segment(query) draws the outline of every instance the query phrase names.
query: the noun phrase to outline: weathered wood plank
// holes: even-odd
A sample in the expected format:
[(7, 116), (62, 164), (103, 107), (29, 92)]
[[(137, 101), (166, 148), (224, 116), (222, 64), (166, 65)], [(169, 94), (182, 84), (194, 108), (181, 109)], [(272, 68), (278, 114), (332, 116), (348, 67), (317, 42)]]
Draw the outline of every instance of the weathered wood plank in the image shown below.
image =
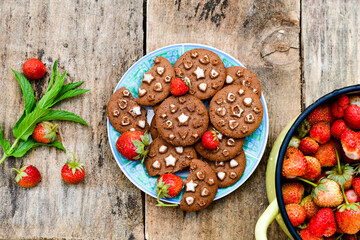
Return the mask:
[[(124, 72), (143, 54), (142, 9), (142, 1), (121, 1), (113, 0), (91, 1), (0, 1), (0, 60), (1, 64), (0, 77), (0, 105), (0, 122), (7, 139), (12, 138), (11, 129), (21, 112), (23, 104), (18, 84), (10, 70), (10, 67), (21, 71), (23, 62), (30, 57), (38, 57), (45, 63), (49, 73), (54, 59), (59, 59), (60, 69), (68, 69), (68, 81), (86, 80), (84, 87), (93, 90), (89, 93), (61, 104), (57, 108), (72, 111), (83, 117), (89, 124), (90, 128), (73, 123), (60, 122), (64, 145), (68, 150), (67, 154), (45, 147), (40, 147), (19, 160), (9, 159), (0, 166), (0, 239), (19, 238), (42, 238), (121, 239), (144, 239), (143, 209), (141, 193), (121, 172), (112, 156), (107, 139), (106, 124), (106, 104), (114, 88)], [(76, 186), (67, 185), (61, 180), (60, 169), (72, 151), (86, 164), (87, 175), (84, 182)], [(42, 174), (42, 181), (36, 188), (27, 190), (18, 187), (14, 181), (15, 173), (10, 171), (10, 167), (19, 167), (24, 163), (36, 165)], [(41, 80), (33, 84), (37, 97), (43, 94), (47, 85), (46, 81)]]
[[(162, 1), (149, 1), (147, 7), (147, 51), (151, 51), (157, 48), (172, 44), (184, 42), (194, 42), (214, 46), (234, 56), (258, 75), (261, 81), (264, 95), (267, 101), (270, 117), (270, 132), (268, 145), (268, 152), (277, 135), (286, 124), (300, 112), (301, 108), (299, 34), (299, 22), (300, 8), (299, 1), (284, 1), (280, 2), (260, 1), (174, 1), (176, 2)], [(267, 151), (260, 165), (249, 180), (235, 192), (223, 199), (216, 201), (208, 208), (198, 213), (185, 213), (178, 209), (168, 209), (155, 207), (155, 200), (146, 195), (145, 233), (146, 239), (253, 239), (255, 223), (267, 206), (265, 187), (265, 171), (268, 153)], [(268, 231), (269, 239), (287, 239), (285, 235), (277, 224), (273, 223)]]
[(335, 89), (360, 83), (360, 35), (359, 31), (360, 17), (359, 13), (360, 7), (360, 2), (355, 0), (351, 1), (332, 0), (327, 2), (319, 1), (302, 1), (302, 22), (303, 56), (304, 61), (303, 66), (303, 89), (304, 97), (303, 101), (306, 107), (323, 95)]

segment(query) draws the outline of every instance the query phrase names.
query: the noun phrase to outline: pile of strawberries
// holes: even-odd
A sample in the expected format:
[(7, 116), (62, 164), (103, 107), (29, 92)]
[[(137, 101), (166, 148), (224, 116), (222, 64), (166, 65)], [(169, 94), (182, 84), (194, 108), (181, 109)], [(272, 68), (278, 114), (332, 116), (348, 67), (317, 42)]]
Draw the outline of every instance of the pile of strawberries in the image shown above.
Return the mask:
[(357, 239), (357, 234), (360, 230), (360, 131), (360, 95), (343, 95), (331, 103), (326, 103), (316, 108), (299, 127), (292, 139), (285, 154), (282, 169), (283, 182), (282, 191), (286, 211), (293, 226), (297, 227), (300, 237), (305, 240), (314, 239)]

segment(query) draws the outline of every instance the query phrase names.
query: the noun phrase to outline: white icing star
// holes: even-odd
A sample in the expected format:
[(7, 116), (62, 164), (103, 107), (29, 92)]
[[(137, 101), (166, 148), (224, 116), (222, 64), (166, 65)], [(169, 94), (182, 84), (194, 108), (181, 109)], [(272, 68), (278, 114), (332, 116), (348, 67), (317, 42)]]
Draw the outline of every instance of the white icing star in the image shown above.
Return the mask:
[(199, 89), (204, 92), (206, 91), (207, 85), (206, 83), (200, 83), (198, 86)]
[(166, 166), (174, 166), (175, 168), (175, 164), (177, 159), (175, 158), (170, 154), (169, 156), (165, 158), (166, 164)]
[(197, 186), (199, 185), (197, 184), (192, 180), (187, 183), (186, 184), (186, 192), (195, 192), (196, 185)]
[(178, 117), (179, 122), (181, 123), (185, 123), (189, 118), (189, 116), (188, 116), (183, 113)]
[(179, 153), (183, 153), (183, 147), (175, 147), (176, 152)]
[(238, 162), (236, 160), (232, 159), (230, 162), (230, 167), (233, 168), (237, 166), (238, 166)]
[(223, 172), (218, 172), (217, 175), (220, 180), (223, 180), (225, 177), (225, 173)]
[(161, 145), (159, 149), (160, 154), (161, 153), (165, 153), (167, 149), (167, 146), (163, 145)]
[(226, 83), (230, 84), (231, 83), (233, 82), (233, 78), (231, 76), (227, 75), (226, 79)]
[(138, 121), (138, 125), (140, 128), (144, 128), (145, 126), (145, 121), (144, 120), (140, 120)]
[(152, 165), (155, 169), (159, 169), (160, 167), (160, 162), (156, 160)]
[(151, 83), (154, 78), (151, 74), (149, 74), (145, 73), (143, 79), (143, 81), (147, 82), (148, 84), (152, 84)]
[(197, 77), (197, 79), (204, 78), (205, 77), (204, 72), (204, 70), (199, 67), (198, 66), (194, 72)]

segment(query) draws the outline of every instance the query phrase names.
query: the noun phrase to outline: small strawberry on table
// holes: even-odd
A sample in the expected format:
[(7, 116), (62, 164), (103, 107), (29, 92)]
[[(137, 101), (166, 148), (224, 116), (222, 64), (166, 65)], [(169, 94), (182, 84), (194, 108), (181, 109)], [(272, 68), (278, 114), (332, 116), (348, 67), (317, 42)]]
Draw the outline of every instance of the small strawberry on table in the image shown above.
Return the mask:
[(41, 175), (37, 168), (31, 165), (27, 165), (20, 168), (20, 170), (13, 168), (12, 170), (16, 171), (18, 173), (15, 179), (15, 180), (18, 184), (19, 185), (24, 188), (29, 188), (34, 187), (38, 184), (41, 179)]
[(55, 125), (50, 122), (46, 121), (40, 123), (36, 126), (32, 135), (32, 138), (37, 142), (46, 144), (54, 142), (56, 139), (58, 131), (57, 128), (58, 125)]
[(46, 69), (44, 65), (40, 60), (34, 58), (26, 61), (23, 66), (23, 71), (25, 76), (30, 80), (38, 80), (42, 78), (45, 74), (46, 73)]

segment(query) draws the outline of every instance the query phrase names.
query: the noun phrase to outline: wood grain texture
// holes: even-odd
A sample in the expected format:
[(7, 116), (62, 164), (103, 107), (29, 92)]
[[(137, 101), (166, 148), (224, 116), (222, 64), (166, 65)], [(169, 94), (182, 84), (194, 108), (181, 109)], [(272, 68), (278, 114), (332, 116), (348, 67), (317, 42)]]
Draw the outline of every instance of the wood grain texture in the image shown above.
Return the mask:
[(355, 0), (351, 1), (334, 0), (328, 1), (314, 1), (304, 0), (302, 3), (302, 30), (303, 62), (303, 77), (304, 85), (303, 89), (304, 97), (304, 105), (307, 106), (323, 95), (335, 89), (356, 84), (360, 84), (360, 35), (359, 31), (360, 19), (359, 10), (360, 12), (360, 2)]
[[(232, 55), (257, 74), (261, 82), (264, 96), (267, 100), (270, 118), (270, 132), (268, 146), (268, 152), (278, 134), (287, 123), (301, 111), (301, 93), (299, 35), (299, 28), (300, 6), (299, 1), (228, 1), (224, 0), (220, 1), (179, 1), (172, 2), (163, 0), (161, 1), (148, 1), (147, 6), (147, 44), (146, 48), (148, 52), (167, 45), (184, 42), (199, 43), (214, 46)], [(255, 223), (267, 206), (267, 201), (265, 189), (265, 171), (268, 153), (266, 152), (258, 168), (245, 184), (228, 196), (215, 202), (206, 209), (197, 213), (186, 213), (178, 209), (168, 209), (155, 207), (155, 200), (146, 195), (145, 218), (145, 233), (146, 239), (253, 239)], [(277, 224), (272, 223), (268, 232), (269, 239), (286, 239), (286, 235), (281, 230)]]
[[(59, 59), (59, 66), (62, 71), (66, 68), (68, 72), (67, 82), (85, 80), (84, 88), (91, 88), (91, 92), (60, 104), (55, 108), (73, 111), (84, 118), (89, 124), (90, 128), (74, 123), (59, 122), (64, 146), (69, 150), (67, 154), (52, 148), (40, 147), (30, 152), (22, 159), (9, 159), (0, 166), (0, 239), (70, 238), (85, 239), (144, 239), (143, 207), (141, 192), (122, 174), (112, 156), (108, 142), (106, 128), (106, 104), (113, 90), (123, 73), (143, 54), (142, 9), (142, 1), (120, 1), (112, 0), (90, 1), (16, 1), (0, 1), (0, 61), (1, 65), (0, 76), (0, 105), (0, 122), (6, 138), (13, 139), (11, 130), (22, 110), (23, 104), (19, 86), (9, 67), (21, 71), (24, 60), (35, 56), (45, 63), (49, 73), (55, 59)], [(76, 186), (67, 185), (61, 180), (60, 171), (67, 158), (71, 157), (70, 151), (74, 151), (77, 157), (86, 164), (86, 177), (84, 182)], [(42, 181), (36, 188), (28, 190), (18, 187), (14, 180), (15, 174), (9, 168), (14, 167), (18, 168), (23, 164), (35, 164), (42, 174)], [(33, 83), (37, 99), (44, 93), (49, 77), (48, 73), (45, 79)]]

